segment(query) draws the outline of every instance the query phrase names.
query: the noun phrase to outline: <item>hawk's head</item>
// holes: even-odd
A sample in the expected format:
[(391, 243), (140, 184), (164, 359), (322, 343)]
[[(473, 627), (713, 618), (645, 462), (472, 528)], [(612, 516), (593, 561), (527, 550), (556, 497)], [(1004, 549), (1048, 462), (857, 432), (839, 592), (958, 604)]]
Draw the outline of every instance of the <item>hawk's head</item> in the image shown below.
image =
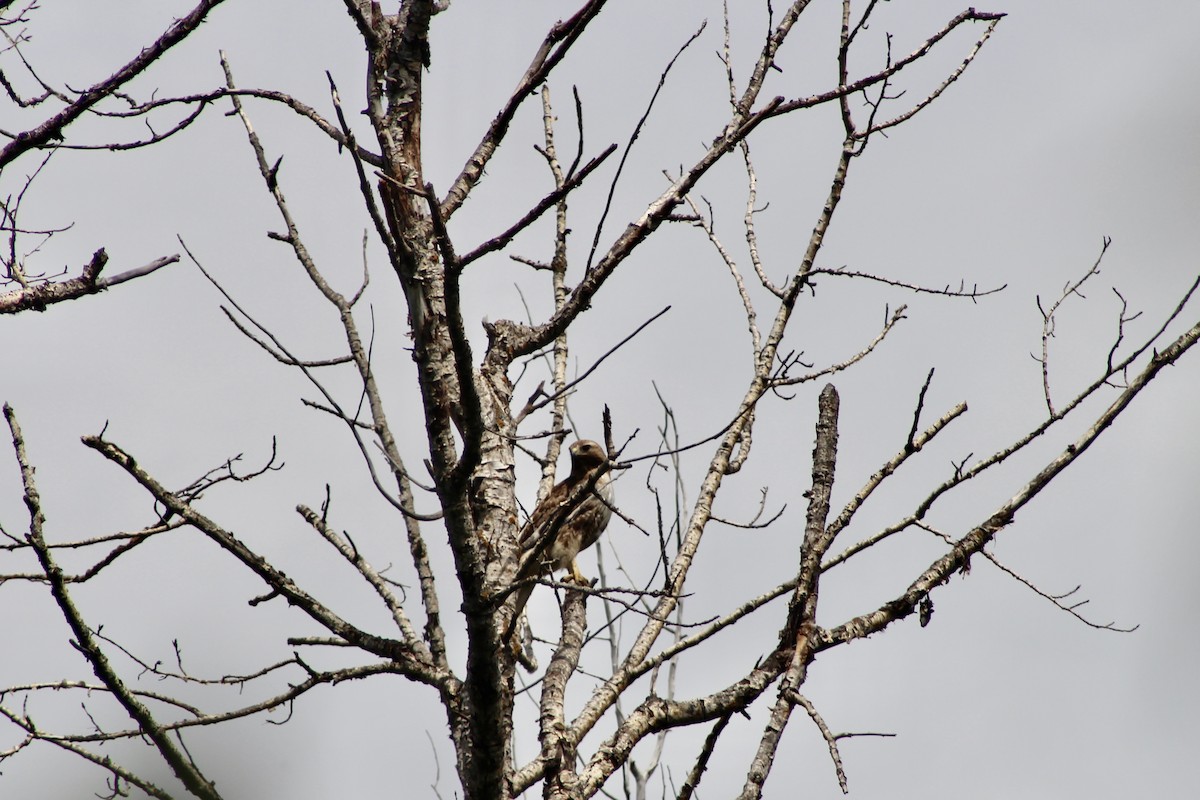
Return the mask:
[(580, 477), (607, 462), (607, 454), (603, 447), (593, 440), (586, 440), (580, 439), (571, 444), (569, 449), (572, 462), (571, 474), (576, 477)]

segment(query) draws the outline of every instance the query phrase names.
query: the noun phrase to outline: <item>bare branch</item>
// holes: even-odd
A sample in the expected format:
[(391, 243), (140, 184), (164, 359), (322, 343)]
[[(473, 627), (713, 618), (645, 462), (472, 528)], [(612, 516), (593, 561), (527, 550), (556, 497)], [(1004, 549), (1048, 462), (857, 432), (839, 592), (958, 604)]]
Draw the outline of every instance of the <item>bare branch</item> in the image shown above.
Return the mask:
[(895, 117), (883, 122), (876, 123), (872, 120), (865, 129), (857, 135), (864, 140), (872, 134), (901, 124), (914, 116), (933, 102), (960, 77), (974, 60), (997, 26), (1002, 15), (994, 15), (990, 17), (976, 17), (981, 20), (987, 19), (988, 23), (983, 34), (978, 38), (959, 66), (953, 71), (926, 97), (907, 111)]
[(44, 735), (30, 719), (0, 705), (0, 716), (6, 717), (20, 729), (26, 732), (26, 737), (22, 744), (1, 753), (0, 757), (14, 754), (27, 745), (35, 741), (45, 741), (63, 750), (78, 756), (112, 774), (114, 791), (113, 797), (124, 792), (118, 790), (120, 780), (126, 781), (129, 785), (138, 787), (148, 795), (159, 800), (173, 800), (172, 794), (139, 776), (137, 773), (116, 763), (110, 756), (93, 753), (81, 745), (62, 737)]
[[(1074, 596), (1082, 587), (1078, 585), (1062, 594), (1053, 594), (1044, 590), (1011, 568), (1005, 565), (988, 549), (984, 549), (979, 552), (998, 569), (1055, 606), (1089, 627), (1099, 630), (1106, 630), (1121, 633), (1130, 633), (1136, 631), (1140, 626), (1125, 627), (1117, 626), (1113, 620), (1107, 623), (1096, 623), (1083, 616), (1078, 609), (1087, 603), (1086, 599), (1069, 604), (1065, 601)], [(949, 544), (953, 544), (953, 540), (946, 534), (923, 522), (917, 522), (917, 526), (932, 533)]]
[(565, 396), (571, 389), (579, 384), (594, 372), (606, 359), (639, 334), (651, 324), (670, 310), (672, 306), (666, 306), (641, 324), (637, 328), (598, 357), (590, 367), (573, 380), (565, 383), (552, 394), (535, 401), (531, 399), (526, 405), (514, 418), (514, 426), (519, 425), (528, 415)]
[[(690, 195), (685, 199), (697, 218), (696, 225), (702, 229), (731, 273), (744, 309), (752, 344), (753, 352), (758, 352), (761, 347), (761, 334), (757, 325), (757, 315), (735, 259), (722, 243), (716, 233), (713, 223), (712, 205), (705, 200), (708, 210), (707, 215), (702, 215)], [(750, 243), (752, 260), (762, 280), (761, 264), (758, 260), (751, 213), (747, 212), (746, 223), (747, 236)], [(747, 145), (742, 141), (743, 152), (748, 155)], [(751, 195), (753, 195), (753, 174), (751, 169)]]
[[(1101, 262), (1111, 243), (1111, 239), (1104, 237), (1101, 250), (1096, 260), (1083, 276), (1067, 285), (1058, 299), (1053, 302), (1048, 309), (1043, 310), (1040, 295), (1037, 299), (1038, 308), (1043, 318), (1043, 324), (1041, 340), (1041, 356), (1038, 360), (1041, 364), (1044, 399), (1050, 418), (1058, 416), (1051, 397), (1049, 369), (1049, 340), (1055, 335), (1056, 315), (1063, 302), (1073, 296), (1084, 297), (1080, 290), (1089, 279), (1099, 274)], [(1110, 374), (1112, 371), (1112, 352), (1110, 351), (1108, 362)]]
[(570, 192), (576, 188), (616, 150), (616, 144), (611, 144), (597, 156), (593, 158), (577, 173), (567, 178), (551, 192), (544, 197), (519, 220), (503, 232), (491, 238), (457, 260), (455, 268), (460, 270), (468, 264), (489, 253), (501, 249), (511, 242), (519, 233), (527, 228), (543, 215), (546, 211), (562, 202)]
[(661, 72), (656, 86), (642, 115), (636, 123), (628, 139), (610, 184), (603, 209), (597, 222), (584, 271), (591, 271), (602, 231), (609, 212), (611, 208), (614, 195), (630, 153), (648, 119), (672, 69), (680, 57), (700, 36), (706, 26), (705, 21), (678, 50)]
[(1175, 363), (1200, 339), (1200, 321), (1154, 356), (1112, 403), (1078, 439), (1064, 449), (1006, 502), (960, 539), (956, 540), (950, 552), (931, 564), (905, 592), (872, 612), (852, 619), (822, 634), (821, 648), (863, 637), (883, 629), (912, 613), (918, 604), (932, 589), (948, 580), (953, 573), (966, 565), (974, 554), (980, 552), (997, 534), (1011, 523), (1015, 514), (1094, 443), (1116, 418), (1153, 379), (1162, 368)]
[(789, 603), (788, 614), (776, 652), (787, 657), (788, 666), (781, 681), (777, 698), (764, 729), (758, 748), (750, 765), (739, 800), (756, 800), (761, 797), (763, 784), (770, 773), (782, 734), (789, 720), (797, 690), (805, 682), (808, 665), (813, 655), (822, 558), (837, 532), (826, 525), (836, 468), (838, 433), (837, 425), (840, 402), (836, 389), (830, 384), (825, 386), (820, 395), (812, 464), (812, 481), (795, 590)]
[(440, 216), (447, 221), (461, 205), (482, 176), (487, 164), (503, 140), (518, 107), (539, 85), (546, 81), (549, 74), (561, 61), (589, 24), (603, 8), (607, 0), (589, 0), (575, 14), (566, 20), (557, 22), (547, 34), (526, 71), (508, 100), (492, 122), (476, 149), (452, 184), (447, 195), (441, 204)]
[(179, 254), (158, 259), (110, 278), (100, 278), (100, 272), (106, 264), (108, 256), (102, 247), (97, 251), (78, 277), (61, 281), (36, 283), (0, 295), (0, 314), (10, 314), (28, 310), (42, 311), (54, 303), (75, 299), (103, 291), (110, 287), (150, 274), (165, 266), (179, 261)]
[(872, 341), (859, 352), (840, 362), (828, 366), (817, 371), (794, 377), (787, 376), (791, 363), (785, 362), (770, 381), (772, 388), (795, 385), (808, 382), (840, 372), (861, 361), (870, 355), (900, 321), (907, 318), (904, 313), (907, 309), (907, 305), (902, 305), (886, 318), (884, 326)]
[(883, 83), (907, 67), (923, 58), (936, 45), (953, 31), (965, 23), (978, 21), (991, 22), (1003, 18), (1007, 14), (987, 12), (978, 12), (972, 8), (954, 17), (939, 31), (925, 40), (916, 50), (883, 70), (819, 94), (788, 101), (782, 101), (771, 109), (770, 116), (782, 115), (804, 108), (808, 108), (844, 98), (869, 88)]
[[(955, 467), (953, 475), (927, 494), (912, 514), (855, 544), (826, 564), (827, 569), (920, 521), (941, 497), (986, 471), (1006, 461), (1038, 439), (1102, 388), (1110, 385), (1111, 377), (1128, 369), (1158, 341), (1168, 326), (1178, 318), (1200, 286), (1200, 276), (1190, 286), (1174, 309), (1166, 316), (1160, 326), (1137, 347), (1117, 363), (1110, 362), (1106, 371), (1080, 392), (1068, 403), (1023, 436), (968, 468), (964, 464), (971, 456)], [(1145, 369), (1150, 368), (1161, 354), (1157, 352)], [(1188, 335), (1183, 336), (1169, 347), (1168, 352)], [(1126, 391), (1133, 384), (1126, 382)]]
[(836, 269), (818, 268), (811, 271), (810, 275), (814, 277), (824, 275), (861, 279), (879, 283), (890, 286), (907, 289), (916, 293), (933, 294), (956, 298), (967, 298), (973, 300), (1001, 292), (1007, 288), (1007, 284), (988, 289), (980, 289), (976, 283), (968, 289), (963, 281), (957, 289), (947, 286), (940, 288), (928, 287), (904, 281), (892, 279), (869, 273), (850, 270), (842, 267)]
[[(866, 501), (880, 484), (891, 475), (912, 455), (918, 452), (950, 423), (967, 411), (967, 404), (959, 403), (943, 415), (918, 436), (910, 438), (904, 447), (874, 473), (870, 477), (864, 486), (858, 490), (835, 520), (830, 523), (830, 528), (836, 533), (847, 527), (857, 511)], [(856, 545), (824, 563), (823, 570), (828, 570), (863, 549)]]
[(67, 589), (62, 570), (55, 561), (43, 536), (44, 518), (34, 478), (34, 471), (28, 459), (21, 430), (11, 406), (5, 404), (2, 411), (9, 426), (25, 492), (24, 499), (30, 515), (29, 541), (36, 553), (56, 601), (75, 638), (73, 645), (87, 660), (96, 676), (119, 702), (144, 735), (150, 740), (176, 776), (191, 793), (206, 800), (219, 800), (220, 796), (212, 784), (183, 750), (175, 745), (147, 708), (118, 676), (82, 618)]
[(0, 150), (0, 169), (28, 150), (46, 146), (56, 139), (63, 139), (63, 130), (101, 100), (112, 94), (121, 86), (146, 70), (153, 62), (199, 27), (213, 8), (220, 4), (223, 0), (201, 0), (189, 13), (179, 18), (151, 45), (142, 49), (139, 54), (108, 78), (79, 93), (77, 99), (33, 129), (19, 133)]
[(837, 745), (837, 738), (828, 727), (812, 702), (806, 697), (798, 692), (790, 692), (789, 699), (793, 702), (803, 707), (819, 730), (826, 742), (834, 765), (840, 788), (844, 794), (848, 794), (848, 783)]
[(242, 541), (184, 502), (147, 473), (136, 460), (115, 444), (94, 436), (83, 437), (83, 443), (122, 468), (166, 508), (209, 537), (267, 583), (272, 592), (282, 596), (332, 633), (375, 655), (394, 660), (414, 680), (436, 686), (442, 685), (449, 677), (429, 663), (429, 656), (420, 648), (409, 648), (406, 644), (366, 633), (344, 620), (303, 590), (261, 556), (249, 549)]
[(296, 506), (296, 511), (362, 575), (377, 593), (391, 613), (394, 621), (409, 646), (419, 650), (421, 644), (401, 604), (379, 574), (365, 559), (360, 551), (349, 542), (348, 538), (340, 535), (329, 526), (322, 517), (304, 504)]
[(718, 739), (723, 732), (732, 716), (727, 714), (719, 718), (707, 736), (703, 746), (677, 797), (677, 800), (691, 800), (711, 757)]

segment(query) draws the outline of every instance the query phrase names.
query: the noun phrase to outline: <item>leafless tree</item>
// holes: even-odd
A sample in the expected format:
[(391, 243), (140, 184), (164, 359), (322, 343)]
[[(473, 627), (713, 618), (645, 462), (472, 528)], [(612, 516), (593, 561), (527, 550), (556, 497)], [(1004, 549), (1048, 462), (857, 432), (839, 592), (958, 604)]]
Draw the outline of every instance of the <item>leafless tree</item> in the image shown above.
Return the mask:
[[(343, 0), (366, 53), (364, 122), (330, 76), (328, 97), (303, 100), (276, 90), (242, 87), (223, 53), (224, 83), (181, 97), (129, 94), (131, 80), (144, 92), (160, 56), (187, 42), (221, 0), (202, 0), (114, 73), (84, 88), (53, 84), (23, 54), (37, 3), (1, 2), (4, 88), (10, 105), (41, 115), (37, 124), (3, 131), (0, 168), (14, 187), (3, 197), (4, 269), (0, 313), (42, 310), (169, 266), (199, 269), (224, 298), (222, 310), (249, 342), (309, 381), (318, 398), (305, 401), (321, 420), (334, 419), (357, 448), (374, 488), (393, 510), (383, 538), (351, 535), (330, 500), (295, 510), (373, 592), (391, 628), (337, 612), (321, 585), (294, 578), (206, 508), (205, 494), (276, 469), (278, 458), (246, 472), (234, 458), (181, 487), (158, 477), (155, 466), (103, 431), (82, 440), (152, 498), (155, 512), (122, 532), (89, 531), (59, 540), (47, 534), (35, 473), (37, 442), (23, 437), (16, 410), (4, 405), (29, 519), (4, 521), (0, 582), (45, 585), (95, 680), (48, 679), (0, 688), (0, 713), (17, 738), (0, 756), (12, 760), (31, 748), (60, 748), (107, 773), (110, 797), (134, 789), (158, 798), (235, 796), (186, 745), (197, 732), (302, 703), (315, 688), (397, 675), (441, 701), (462, 797), (480, 800), (541, 792), (545, 797), (648, 796), (668, 735), (694, 726), (700, 745), (663, 794), (692, 798), (732, 719), (761, 699), (769, 708), (739, 796), (759, 798), (795, 708), (822, 732), (843, 791), (847, 786), (838, 741), (803, 688), (817, 654), (883, 631), (915, 613), (927, 625), (938, 588), (980, 559), (995, 560), (989, 546), (1024, 506), (1085, 452), (1165, 366), (1176, 363), (1200, 335), (1184, 316), (1195, 283), (1143, 339), (1131, 341), (1132, 311), (1123, 306), (1102, 368), (1071, 398), (1052, 394), (1050, 346), (1058, 313), (1098, 271), (1098, 261), (1043, 309), (1044, 416), (986, 457), (969, 456), (917, 495), (887, 526), (869, 532), (853, 525), (876, 490), (968, 411), (966, 404), (927, 409), (932, 370), (912, 400), (911, 427), (841, 509), (830, 504), (838, 464), (839, 394), (831, 383), (819, 391), (812, 461), (796, 456), (794, 490), (808, 500), (791, 577), (739, 600), (687, 578), (707, 532), (719, 523), (765, 528), (778, 518), (765, 499), (755, 519), (737, 524), (713, 515), (718, 492), (748, 461), (761, 408), (865, 362), (907, 317), (904, 304), (888, 310), (875, 337), (849, 345), (840, 359), (809, 363), (789, 322), (816, 298), (817, 281), (870, 282), (897, 294), (934, 293), (948, 302), (975, 301), (1004, 287), (927, 287), (907, 278), (824, 264), (821, 251), (853, 167), (877, 139), (934, 103), (969, 69), (1004, 17), (972, 8), (930, 28), (923, 41), (902, 56), (868, 30), (881, 4), (846, 0), (825, 89), (801, 95), (776, 61), (810, 8), (806, 0), (767, 10), (769, 26), (752, 55), (733, 51), (730, 16), (663, 56), (664, 67), (624, 142), (597, 147), (584, 140), (586, 102), (553, 80), (607, 3), (590, 0), (551, 27), (454, 180), (440, 188), (427, 180), (422, 149), (423, 77), (443, 56), (430, 46), (430, 30), (448, 2)], [(541, 465), (539, 497), (552, 487), (562, 444), (575, 434), (569, 403), (603, 359), (618, 359), (653, 321), (614, 337), (609, 351), (572, 377), (568, 350), (577, 323), (618, 270), (631, 270), (644, 244), (668, 226), (707, 239), (744, 311), (746, 351), (740, 399), (725, 410), (723, 427), (707, 436), (682, 437), (666, 399), (658, 436), (634, 435), (642, 421), (604, 420), (611, 470), (628, 475), (650, 465), (644, 489), (657, 517), (614, 510), (614, 524), (644, 531), (656, 554), (646, 571), (601, 560), (601, 580), (589, 587), (541, 579), (560, 599), (561, 627), (535, 642), (546, 664), (528, 684), (509, 641), (525, 511), (517, 502), (518, 453)], [(192, 122), (219, 110), (241, 125), (279, 223), (272, 232), (339, 322), (344, 338), (337, 356), (310, 359), (255, 315), (257, 299), (235, 296), (188, 241), (175, 253), (105, 279), (102, 242), (75, 277), (35, 269), (38, 248), (55, 231), (25, 227), (20, 213), (42, 163), (63, 148), (123, 149), (186, 139)], [(92, 621), (77, 587), (103, 582), (111, 567), (150, 542), (191, 534), (207, 537), (262, 584), (246, 615), (287, 603), (321, 633), (279, 632), (294, 655), (244, 673), (202, 679), (185, 669), (178, 641), (173, 664), (129, 651)], [(363, 251), (382, 252), (392, 272), (371, 291), (402, 293), (411, 341), (376, 342), (366, 305), (368, 271), (349, 293), (336, 287), (306, 244), (304, 223), (284, 193), (295, 174), (252, 123), (256, 107), (283, 107), (336, 144), (341, 165), (356, 176), (369, 235)], [(825, 200), (810, 231), (793, 239), (789, 264), (773, 263), (758, 246), (760, 199), (752, 147), (784, 119), (817, 109), (837, 109), (841, 130)], [(693, 132), (704, 148), (681, 147), (660, 191), (609, 237), (611, 200), (680, 58), (699, 42), (717, 42), (729, 93), (723, 125)], [(455, 227), (455, 218), (480, 187), (518, 112), (540, 101), (546, 192), (524, 209), (498, 203), (499, 232), (478, 242)], [(866, 612), (831, 625), (816, 623), (824, 576), (890, 538), (922, 531), (938, 537), (940, 554)], [(1032, 443), (1098, 396), (1106, 405), (1050, 460), (1029, 466), (1007, 501), (975, 510), (975, 523), (947, 531), (931, 523), (931, 511), (978, 477), (1029, 452)], [(521, 290), (553, 297), (553, 311), (542, 318), (484, 320), (485, 347), (463, 315), (463, 288), (472, 268), (511, 258), (531, 268)], [(675, 681), (732, 627), (767, 615), (778, 628), (736, 679), (698, 696), (682, 696)], [(723, 162), (739, 165), (746, 191), (736, 202), (744, 244), (723, 240), (704, 178)], [(104, 748), (115, 741), (152, 747), (178, 782), (154, 781)], [(956, 64), (922, 93), (895, 91), (913, 65), (957, 47)], [(41, 708), (68, 693), (82, 699), (94, 724), (83, 730), (43, 722)], [(404, 390), (420, 401), (424, 439), (401, 435), (389, 417)], [(82, 119), (94, 130), (145, 120), (148, 135), (97, 142), (72, 135)], [(380, 566), (397, 535), (407, 542), (412, 593)], [(377, 350), (411, 351), (416, 380), (399, 388)], [(586, 188), (608, 198), (598, 221), (573, 217), (569, 201)], [(589, 648), (606, 662), (608, 673), (580, 682), (581, 656)], [(719, 616), (697, 619), (684, 608), (697, 595), (724, 606)], [(574, 152), (564, 153), (555, 109), (570, 108)], [(707, 453), (707, 465), (695, 481), (680, 467), (679, 454)], [(1071, 599), (1030, 587), (1087, 623)], [(591, 231), (587, 248), (569, 248), (571, 229)], [(533, 720), (513, 716), (524, 697), (537, 706)], [(447, 614), (447, 598), (461, 598), (461, 611)], [(551, 253), (541, 261), (513, 244)]]

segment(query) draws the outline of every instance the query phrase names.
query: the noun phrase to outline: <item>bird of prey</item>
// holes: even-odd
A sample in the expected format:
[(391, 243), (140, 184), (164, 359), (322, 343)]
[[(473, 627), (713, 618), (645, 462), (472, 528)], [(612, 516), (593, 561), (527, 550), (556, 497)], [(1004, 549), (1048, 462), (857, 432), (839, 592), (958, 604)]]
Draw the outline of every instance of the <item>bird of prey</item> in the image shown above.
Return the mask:
[[(541, 555), (528, 561), (515, 578), (520, 581), (558, 569), (568, 570), (570, 579), (581, 586), (590, 584), (580, 571), (575, 559), (580, 552), (596, 543), (610, 520), (614, 494), (609, 470), (597, 473), (608, 463), (607, 453), (601, 445), (591, 440), (579, 440), (570, 445), (571, 471), (567, 478), (557, 484), (537, 506), (518, 536), (524, 555), (541, 547)], [(518, 590), (510, 632), (521, 614), (533, 588), (532, 582)], [(549, 532), (557, 525), (552, 541), (546, 542)]]

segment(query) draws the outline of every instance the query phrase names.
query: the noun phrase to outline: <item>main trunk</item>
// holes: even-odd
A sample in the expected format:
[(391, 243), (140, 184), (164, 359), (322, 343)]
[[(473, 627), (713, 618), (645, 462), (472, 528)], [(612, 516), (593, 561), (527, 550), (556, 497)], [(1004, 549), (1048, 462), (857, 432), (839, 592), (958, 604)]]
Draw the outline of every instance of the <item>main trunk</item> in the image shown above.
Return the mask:
[(421, 160), (422, 74), (429, 61), (428, 34), (432, 6), (427, 2), (408, 2), (393, 16), (384, 16), (373, 3), (364, 39), (369, 52), (368, 109), (384, 161), (384, 176), (379, 186), (389, 237), (389, 256), (406, 297), (433, 475), (462, 594), (469, 649), (462, 695), (447, 703), (450, 729), (457, 753), (457, 767), (465, 796), (471, 800), (500, 800), (509, 796), (513, 660), (501, 641), (502, 628), (492, 598), (497, 588), (507, 585), (516, 569), (516, 535), (515, 475), (508, 409), (511, 395), (505, 364), (484, 374), (475, 368), (460, 316), (457, 269), (451, 244), (426, 187)]

